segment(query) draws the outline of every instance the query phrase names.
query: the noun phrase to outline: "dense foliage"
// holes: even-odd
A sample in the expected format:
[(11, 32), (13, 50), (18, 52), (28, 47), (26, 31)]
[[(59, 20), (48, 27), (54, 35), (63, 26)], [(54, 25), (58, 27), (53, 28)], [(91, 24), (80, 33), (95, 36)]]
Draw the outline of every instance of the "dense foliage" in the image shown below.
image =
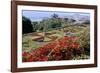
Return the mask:
[(23, 16), (22, 19), (22, 23), (23, 35), (25, 33), (29, 33), (33, 31), (33, 29), (30, 19), (27, 18)]
[(27, 18), (24, 16), (22, 17), (23, 21), (22, 23), (23, 25), (23, 33), (37, 32), (48, 31), (54, 29), (58, 29), (67, 25), (64, 25), (69, 22), (70, 24), (70, 22), (74, 22), (76, 20), (72, 19), (69, 21), (68, 22), (68, 18), (63, 18), (63, 19), (58, 16), (57, 14), (53, 14), (50, 18), (44, 18), (43, 20), (39, 21), (31, 21)]

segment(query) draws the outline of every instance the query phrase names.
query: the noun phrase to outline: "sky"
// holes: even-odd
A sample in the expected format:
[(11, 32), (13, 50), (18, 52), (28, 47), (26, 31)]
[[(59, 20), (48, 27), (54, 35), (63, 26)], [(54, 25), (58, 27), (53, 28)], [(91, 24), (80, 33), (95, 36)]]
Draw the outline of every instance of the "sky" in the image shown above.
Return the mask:
[(88, 13), (80, 13), (76, 12), (78, 13), (74, 12), (64, 12), (58, 11), (60, 12), (56, 11), (43, 11), (29, 10), (23, 10), (22, 13), (22, 15), (28, 18), (32, 21), (40, 21), (45, 18), (50, 18), (53, 14), (57, 14), (58, 16), (62, 18), (66, 17), (71, 18), (75, 18), (77, 20), (80, 18), (86, 19), (90, 19), (90, 14)]

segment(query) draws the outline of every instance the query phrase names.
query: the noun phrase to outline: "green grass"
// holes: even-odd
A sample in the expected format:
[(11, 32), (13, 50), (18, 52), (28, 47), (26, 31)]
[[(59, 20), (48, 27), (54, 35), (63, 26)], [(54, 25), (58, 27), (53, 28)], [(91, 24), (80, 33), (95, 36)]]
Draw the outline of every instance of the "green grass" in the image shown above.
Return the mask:
[(23, 49), (21, 50), (29, 52), (30, 51), (40, 47), (40, 44), (38, 42), (34, 41), (32, 41), (31, 36), (27, 35), (29, 36), (25, 36), (23, 37), (22, 46)]
[(81, 26), (77, 25), (71, 26), (73, 25), (69, 26), (65, 28), (64, 29), (65, 32), (73, 32), (74, 33), (82, 31), (86, 28), (90, 26), (89, 25)]
[[(63, 31), (57, 30), (54, 30), (47, 32), (52, 34), (51, 35), (48, 36), (56, 36), (58, 38), (62, 38), (64, 33)], [(51, 33), (55, 33), (53, 34)]]
[(51, 39), (47, 37), (44, 37), (44, 41), (47, 42), (51, 41)]

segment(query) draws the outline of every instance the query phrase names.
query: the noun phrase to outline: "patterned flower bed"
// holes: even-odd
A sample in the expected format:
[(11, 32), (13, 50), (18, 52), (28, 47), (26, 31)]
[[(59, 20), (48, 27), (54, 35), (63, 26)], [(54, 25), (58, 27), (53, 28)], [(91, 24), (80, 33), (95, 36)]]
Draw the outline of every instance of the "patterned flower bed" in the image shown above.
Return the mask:
[(43, 61), (51, 61), (66, 60), (71, 60), (77, 55), (83, 54), (81, 53), (84, 51), (81, 50), (80, 45), (77, 41), (79, 39), (76, 37), (70, 37), (66, 36), (62, 38), (54, 41), (50, 43), (36, 49), (30, 52), (25, 52), (25, 50), (22, 54), (22, 58), (23, 56), (22, 61), (24, 62), (28, 62)]

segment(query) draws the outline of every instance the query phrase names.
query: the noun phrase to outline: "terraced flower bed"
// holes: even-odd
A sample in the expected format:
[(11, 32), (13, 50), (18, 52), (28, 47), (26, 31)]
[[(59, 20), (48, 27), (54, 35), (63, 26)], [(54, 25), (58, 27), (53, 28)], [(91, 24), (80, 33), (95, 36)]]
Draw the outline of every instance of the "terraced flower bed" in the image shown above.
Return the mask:
[(28, 62), (43, 61), (52, 61), (57, 60), (55, 61), (60, 60), (70, 60), (74, 59), (77, 55), (80, 56), (83, 52), (83, 50), (81, 48), (79, 43), (77, 42), (78, 38), (76, 37), (71, 37), (65, 36), (65, 37), (58, 39), (43, 46), (33, 50), (31, 52), (27, 52), (23, 51), (22, 56), (23, 57), (22, 60), (24, 62)]

